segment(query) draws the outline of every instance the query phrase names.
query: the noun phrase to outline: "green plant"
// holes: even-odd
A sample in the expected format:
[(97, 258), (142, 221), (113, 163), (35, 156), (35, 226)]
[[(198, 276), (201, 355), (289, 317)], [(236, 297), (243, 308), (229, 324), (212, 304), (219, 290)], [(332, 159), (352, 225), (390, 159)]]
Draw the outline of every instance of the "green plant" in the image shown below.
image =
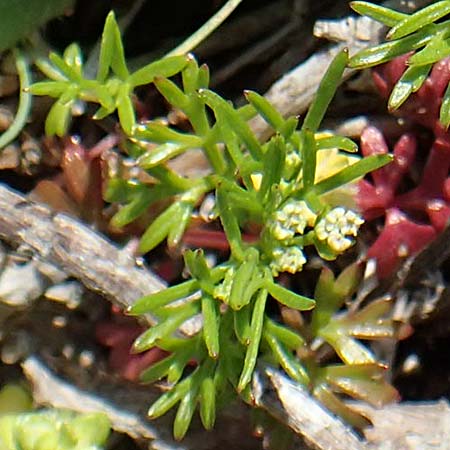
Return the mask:
[(25, 450), (44, 450), (49, 449), (72, 450), (100, 450), (106, 441), (110, 430), (109, 420), (102, 414), (94, 414), (78, 415), (70, 411), (60, 410), (42, 410), (42, 411), (5, 415), (0, 418), (0, 439), (1, 449), (12, 450), (19, 448)]
[[(150, 407), (149, 416), (158, 417), (179, 403), (174, 423), (174, 434), (179, 440), (186, 432), (198, 405), (203, 425), (209, 429), (214, 425), (216, 407), (237, 393), (251, 401), (249, 384), (259, 356), (282, 367), (292, 378), (308, 386), (333, 409), (349, 416), (332, 392), (336, 388), (343, 388), (345, 379), (351, 395), (370, 398), (367, 389), (376, 385), (392, 399), (392, 392), (380, 379), (382, 370), (371, 353), (353, 338), (393, 336), (392, 324), (380, 319), (387, 311), (386, 305), (366, 309), (338, 320), (331, 319), (353, 292), (357, 272), (353, 268), (335, 280), (331, 273), (325, 270), (316, 289), (317, 305), (309, 330), (297, 331), (272, 319), (265, 305), (275, 301), (294, 311), (311, 310), (316, 304), (314, 300), (293, 291), (278, 281), (279, 273), (301, 273), (310, 253), (317, 252), (323, 260), (333, 260), (352, 246), (363, 219), (342, 201), (352, 201), (352, 191), (347, 188), (363, 175), (388, 163), (392, 158), (387, 155), (374, 155), (363, 159), (345, 154), (357, 152), (357, 145), (348, 138), (318, 133), (319, 127), (348, 61), (346, 50), (339, 53), (328, 69), (300, 129), (297, 118), (283, 118), (268, 101), (255, 92), (246, 92), (247, 105), (238, 109), (208, 88), (209, 75), (207, 66), (199, 66), (193, 56), (171, 56), (154, 62), (132, 73), (127, 70), (119, 29), (111, 13), (105, 25), (96, 80), (84, 79), (81, 53), (77, 45), (70, 45), (62, 57), (52, 52), (49, 62), (39, 61), (38, 66), (51, 80), (34, 84), (29, 90), (36, 95), (49, 95), (57, 98), (47, 118), (46, 132), (63, 136), (68, 130), (72, 105), (81, 100), (100, 104), (95, 120), (117, 111), (122, 129), (129, 139), (127, 149), (139, 167), (157, 181), (151, 184), (117, 178), (110, 181), (105, 199), (124, 205), (112, 219), (116, 226), (123, 226), (133, 221), (158, 201), (164, 200), (165, 208), (149, 226), (141, 238), (140, 250), (147, 253), (166, 240), (170, 249), (178, 248), (196, 210), (205, 196), (213, 192), (215, 201), (211, 219), (219, 223), (230, 249), (228, 260), (211, 266), (202, 249), (185, 251), (184, 257), (190, 276), (188, 281), (138, 300), (128, 313), (135, 315), (152, 313), (158, 323), (135, 340), (134, 351), (140, 352), (156, 346), (168, 351), (170, 355), (144, 372), (141, 379), (148, 383), (165, 378), (172, 388)], [(137, 123), (133, 106), (133, 89), (151, 82), (173, 108), (181, 110), (190, 121), (192, 132), (180, 132), (159, 119)], [(187, 178), (171, 169), (166, 162), (194, 148), (201, 148), (212, 169), (209, 175)], [(313, 357), (312, 343), (315, 338), (325, 340), (336, 350), (344, 364), (321, 369)], [(275, 136), (261, 144), (246, 122), (258, 113), (274, 128)], [(189, 337), (180, 332), (179, 327), (202, 313), (202, 328)], [(167, 77), (181, 74), (181, 86)], [(301, 349), (306, 349), (308, 357), (301, 361)]]
[[(19, 0), (12, 2), (5, 0), (0, 0), (0, 15), (1, 19), (0, 34), (0, 52), (13, 47), (19, 41), (24, 39), (49, 20), (61, 14), (72, 7), (74, 0)], [(28, 59), (18, 47), (13, 50), (17, 73), (20, 81), (20, 98), (17, 113), (13, 123), (0, 137), (0, 150), (14, 140), (25, 126), (30, 114), (31, 108), (31, 95), (27, 92), (30, 82), (29, 64)]]
[(132, 99), (134, 89), (139, 86), (150, 83), (158, 76), (171, 76), (179, 72), (187, 64), (186, 56), (177, 56), (166, 58), (148, 65), (131, 74), (127, 68), (124, 53), (120, 32), (112, 12), (107, 18), (103, 34), (96, 79), (86, 79), (83, 75), (83, 61), (81, 51), (77, 44), (70, 45), (65, 51), (63, 57), (53, 52), (49, 54), (49, 61), (41, 59), (37, 60), (36, 64), (39, 68), (51, 81), (36, 82), (29, 90), (33, 95), (48, 95), (57, 99), (49, 112), (46, 122), (46, 134), (62, 136), (67, 133), (73, 107), (77, 101), (86, 101), (98, 103), (100, 107), (93, 119), (99, 119), (111, 114), (117, 110), (122, 127), (126, 133), (131, 134), (135, 123), (135, 116)]
[(2, 387), (0, 391), (0, 416), (7, 414), (24, 412), (28, 411), (32, 409), (32, 399), (29, 393), (25, 388), (18, 384), (10, 383)]
[(13, 2), (6, 0), (0, 0), (0, 15), (1, 19), (0, 34), (0, 52), (11, 48), (20, 40), (25, 38), (38, 28), (43, 25), (51, 19), (60, 15), (72, 7), (74, 0), (16, 0)]
[[(388, 103), (389, 108), (394, 110), (400, 107), (411, 94), (419, 90), (427, 78), (433, 66), (437, 62), (450, 55), (450, 20), (441, 20), (450, 13), (450, 1), (445, 0), (436, 2), (412, 14), (404, 14), (388, 8), (368, 2), (358, 1), (351, 2), (351, 7), (358, 13), (369, 17), (390, 27), (386, 37), (387, 42), (381, 44), (362, 51), (352, 57), (349, 62), (350, 67), (361, 69), (371, 67), (390, 61), (396, 57), (412, 52), (407, 61), (408, 68), (397, 82), (392, 91)], [(440, 109), (440, 120), (446, 129), (450, 124), (450, 88), (447, 88)]]
[(98, 413), (85, 414), (81, 415), (71, 411), (52, 409), (31, 411), (31, 398), (27, 391), (19, 385), (10, 384), (3, 387), (0, 391), (0, 447), (4, 450), (14, 450), (18, 449), (25, 450), (100, 450), (106, 442), (110, 432), (110, 424), (108, 419), (104, 414)]

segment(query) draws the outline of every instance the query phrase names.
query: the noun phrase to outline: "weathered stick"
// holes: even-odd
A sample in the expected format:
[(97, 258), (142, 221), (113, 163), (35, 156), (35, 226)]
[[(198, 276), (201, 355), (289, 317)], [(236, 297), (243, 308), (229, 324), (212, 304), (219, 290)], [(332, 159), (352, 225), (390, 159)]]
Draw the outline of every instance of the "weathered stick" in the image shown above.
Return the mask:
[(188, 434), (182, 442), (175, 442), (172, 436), (172, 428), (173, 416), (167, 415), (151, 422), (146, 419), (146, 411), (149, 405), (158, 397), (159, 393), (156, 388), (104, 381), (96, 385), (95, 392), (88, 392), (79, 388), (67, 381), (60, 378), (47, 367), (38, 357), (33, 356), (26, 359), (22, 364), (23, 371), (33, 388), (33, 398), (38, 404), (57, 408), (70, 409), (81, 413), (96, 412), (102, 412), (108, 416), (114, 430), (127, 434), (134, 439), (148, 441), (148, 450), (194, 450), (229, 449), (252, 450), (260, 448), (258, 440), (251, 436), (247, 409), (241, 404), (234, 404), (222, 412), (218, 418), (219, 425), (211, 432), (205, 431), (199, 421), (195, 419)]
[[(144, 266), (137, 264), (134, 258), (120, 250), (103, 236), (76, 220), (64, 214), (56, 214), (43, 204), (33, 202), (23, 195), (0, 183), (0, 238), (14, 246), (25, 248), (39, 259), (57, 266), (83, 283), (86, 287), (103, 295), (119, 307), (125, 309), (142, 296), (165, 288), (165, 283)], [(151, 325), (155, 322), (152, 317), (146, 315), (146, 319)]]
[(365, 404), (351, 405), (356, 409), (364, 413), (373, 422), (373, 428), (365, 430), (364, 434), (372, 449), (395, 450), (450, 450), (450, 408), (447, 399), (433, 402), (400, 403), (400, 404), (387, 405), (381, 409), (377, 409)]
[(125, 410), (123, 406), (120, 409), (115, 405), (99, 397), (85, 392), (58, 377), (43, 364), (38, 358), (31, 356), (22, 363), (22, 367), (25, 375), (31, 383), (33, 387), (33, 399), (37, 404), (49, 406), (56, 408), (69, 409), (82, 413), (102, 412), (106, 414), (110, 420), (113, 428), (117, 431), (127, 434), (135, 439), (149, 439), (153, 440), (157, 438), (157, 430), (148, 422), (142, 419), (137, 413)]
[(331, 414), (325, 409), (300, 385), (288, 379), (279, 372), (270, 368), (264, 368), (255, 375), (253, 383), (253, 394), (255, 398), (256, 405), (265, 409), (300, 436), (313, 448), (317, 450), (367, 450), (366, 444), (360, 440), (354, 432), (340, 420)]
[(389, 405), (379, 409), (357, 402), (352, 402), (351, 406), (362, 413), (372, 421), (373, 427), (364, 430), (365, 439), (359, 438), (350, 428), (320, 405), (304, 388), (273, 369), (267, 367), (259, 370), (253, 380), (253, 393), (257, 406), (263, 408), (299, 435), (315, 450), (450, 450), (450, 408), (447, 401), (420, 403), (404, 403)]

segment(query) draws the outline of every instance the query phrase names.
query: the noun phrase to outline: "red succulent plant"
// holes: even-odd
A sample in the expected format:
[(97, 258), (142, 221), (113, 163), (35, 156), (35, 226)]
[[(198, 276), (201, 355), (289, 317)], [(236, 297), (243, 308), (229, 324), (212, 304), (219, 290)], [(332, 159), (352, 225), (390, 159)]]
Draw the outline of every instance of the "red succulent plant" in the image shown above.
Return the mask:
[[(450, 57), (434, 65), (429, 76), (418, 91), (409, 97), (396, 113), (430, 129), (434, 135), (434, 140), (423, 168), (419, 183), (403, 193), (405, 176), (417, 168), (416, 154), (417, 144), (416, 138), (411, 134), (403, 134), (395, 145), (393, 151), (393, 162), (371, 174), (372, 182), (365, 179), (360, 181), (357, 201), (367, 221), (385, 215), (385, 221), (383, 230), (368, 251), (368, 257), (377, 259), (377, 274), (380, 279), (390, 276), (398, 267), (401, 260), (418, 252), (443, 231), (450, 217), (450, 133), (439, 123), (439, 114), (443, 96), (450, 79)], [(395, 84), (399, 80), (406, 68), (406, 61), (409, 55), (405, 55), (386, 64), (374, 71), (374, 81), (383, 96), (388, 97)], [(388, 146), (380, 130), (370, 125), (361, 135), (361, 149), (364, 156), (388, 153)]]

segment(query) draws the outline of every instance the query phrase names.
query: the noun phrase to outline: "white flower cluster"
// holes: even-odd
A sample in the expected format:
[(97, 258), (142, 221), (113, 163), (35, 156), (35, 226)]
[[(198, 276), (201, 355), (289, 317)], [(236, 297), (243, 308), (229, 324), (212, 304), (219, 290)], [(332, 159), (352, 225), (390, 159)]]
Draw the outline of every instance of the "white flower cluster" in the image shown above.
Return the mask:
[(290, 200), (279, 210), (275, 212), (270, 228), (273, 236), (278, 240), (283, 240), (293, 238), (296, 233), (302, 234), (307, 226), (313, 226), (317, 216), (311, 210), (304, 201)]
[(353, 240), (346, 236), (356, 236), (359, 228), (365, 222), (360, 216), (351, 210), (347, 210), (341, 207), (337, 207), (328, 212), (318, 223), (315, 227), (315, 231), (317, 238), (321, 241), (325, 241), (332, 251), (338, 254), (343, 252), (349, 248), (353, 243)]
[[(316, 220), (317, 216), (308, 206), (305, 201), (289, 200), (281, 209), (275, 212), (269, 229), (273, 237), (279, 241), (285, 241), (293, 238), (297, 234), (303, 234), (307, 226), (313, 227)], [(270, 265), (273, 275), (276, 276), (281, 272), (295, 273), (302, 270), (303, 265), (307, 262), (302, 250), (299, 246), (279, 246), (274, 249), (272, 253), (272, 261)]]
[(303, 266), (306, 262), (306, 259), (302, 251), (299, 247), (293, 246), (288, 247), (279, 247), (274, 250), (272, 254), (273, 259), (270, 265), (272, 272), (273, 276), (278, 276), (279, 272), (288, 272), (293, 274), (302, 270)]

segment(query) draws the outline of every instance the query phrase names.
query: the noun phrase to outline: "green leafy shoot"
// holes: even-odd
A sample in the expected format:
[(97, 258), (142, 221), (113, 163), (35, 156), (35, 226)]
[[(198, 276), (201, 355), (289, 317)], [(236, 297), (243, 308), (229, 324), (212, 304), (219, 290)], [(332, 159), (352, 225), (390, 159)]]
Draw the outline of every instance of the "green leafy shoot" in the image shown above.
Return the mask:
[[(372, 310), (335, 322), (331, 320), (350, 292), (346, 284), (351, 276), (320, 278), (330, 291), (327, 298), (322, 288), (317, 289), (319, 313), (313, 313), (312, 330), (304, 336), (297, 330), (270, 317), (268, 304), (298, 313), (315, 309), (316, 300), (289, 288), (290, 275), (301, 272), (312, 254), (332, 261), (353, 245), (363, 219), (354, 211), (343, 206), (327, 194), (334, 189), (344, 197), (352, 194), (348, 186), (369, 172), (390, 162), (390, 156), (380, 155), (363, 158), (348, 154), (357, 152), (357, 145), (348, 138), (318, 132), (349, 59), (345, 50), (338, 54), (328, 69), (300, 129), (297, 118), (284, 118), (269, 101), (255, 92), (246, 91), (247, 105), (238, 108), (209, 88), (209, 72), (206, 66), (200, 66), (192, 55), (167, 56), (133, 72), (128, 69), (119, 30), (114, 15), (110, 12), (103, 31), (97, 77), (85, 79), (81, 53), (78, 47), (70, 46), (62, 56), (54, 54), (39, 66), (49, 80), (36, 83), (30, 88), (35, 95), (48, 95), (56, 99), (47, 119), (47, 133), (61, 136), (67, 133), (73, 105), (81, 100), (99, 105), (94, 120), (116, 113), (127, 140), (129, 155), (135, 162), (139, 176), (130, 180), (125, 173), (110, 180), (104, 197), (118, 209), (111, 222), (119, 228), (139, 220), (145, 227), (140, 240), (140, 252), (148, 253), (165, 243), (170, 251), (183, 253), (188, 280), (137, 300), (127, 313), (134, 315), (150, 314), (155, 323), (135, 340), (133, 351), (142, 352), (157, 347), (170, 352), (168, 356), (141, 373), (145, 383), (166, 382), (169, 388), (149, 409), (150, 418), (159, 417), (175, 407), (174, 436), (180, 440), (187, 431), (197, 409), (207, 430), (214, 426), (217, 407), (237, 394), (245, 401), (249, 401), (250, 382), (260, 357), (266, 358), (304, 386), (314, 386), (319, 367), (299, 358), (300, 348), (309, 350), (310, 335), (329, 343), (345, 365), (377, 362), (358, 340), (358, 324), (376, 332), (377, 337), (389, 332), (387, 322), (377, 322), (386, 310)], [(152, 83), (169, 104), (183, 113), (190, 126), (181, 130), (161, 119), (138, 121), (134, 105), (135, 87)], [(221, 263), (212, 262), (202, 247), (190, 249), (185, 240), (187, 233), (202, 230), (211, 226), (220, 241)], [(171, 162), (195, 150), (202, 152), (209, 171), (189, 176), (177, 172)], [(265, 142), (259, 141), (248, 121), (258, 114), (273, 128), (274, 136)], [(213, 200), (209, 220), (200, 213), (206, 197)], [(158, 213), (150, 218), (148, 212), (154, 208)], [(392, 13), (390, 18), (403, 19)], [(324, 297), (331, 300), (327, 307)]]
[(51, 448), (65, 450), (74, 450), (82, 448), (96, 450), (101, 450), (105, 445), (110, 432), (110, 422), (104, 414), (98, 413), (93, 413), (82, 415), (67, 410), (47, 409), (48, 410), (33, 411), (7, 414), (0, 416), (0, 447), (5, 450), (15, 450), (19, 448), (25, 450), (33, 450), (37, 448)]
[[(192, 58), (182, 71), (183, 86), (162, 78), (156, 79), (156, 86), (168, 101), (173, 101), (182, 109), (192, 124), (193, 133), (181, 133), (161, 123), (147, 122), (135, 127), (134, 142), (156, 143), (156, 148), (143, 152), (139, 159), (140, 167), (161, 180), (154, 188), (165, 185), (164, 176), (176, 176), (170, 172), (155, 172), (164, 163), (184, 151), (200, 147), (211, 163), (213, 175), (191, 180), (172, 198), (172, 202), (151, 224), (141, 238), (141, 251), (150, 251), (166, 238), (170, 247), (183, 240), (181, 231), (175, 243), (169, 239), (174, 229), (189, 229), (191, 216), (206, 193), (214, 193), (215, 203), (214, 214), (230, 249), (229, 259), (217, 267), (210, 267), (202, 251), (185, 251), (184, 256), (191, 279), (181, 284), (138, 300), (129, 312), (136, 315), (151, 313), (161, 322), (142, 334), (135, 343), (135, 351), (141, 351), (156, 346), (170, 349), (174, 338), (178, 343), (174, 354), (142, 373), (143, 380), (150, 382), (170, 377), (174, 387), (151, 407), (150, 416), (160, 416), (179, 403), (174, 428), (176, 437), (184, 435), (196, 406), (206, 427), (212, 426), (219, 399), (228, 392), (238, 391), (244, 399), (260, 354), (267, 348), (271, 349), (276, 362), (293, 378), (308, 385), (310, 378), (307, 368), (291, 353), (306, 341), (296, 331), (270, 320), (266, 311), (266, 302), (275, 301), (284, 307), (300, 311), (314, 309), (315, 301), (280, 285), (276, 279), (279, 272), (300, 272), (306, 259), (302, 246), (315, 245), (320, 255), (326, 251), (332, 260), (341, 252), (331, 241), (315, 239), (317, 225), (336, 206), (321, 200), (322, 194), (340, 188), (390, 161), (390, 157), (378, 156), (355, 161), (327, 177), (317, 162), (318, 154), (335, 154), (337, 148), (354, 153), (357, 144), (347, 138), (316, 133), (341, 77), (347, 58), (345, 51), (339, 55), (327, 74), (327, 83), (322, 84), (306, 123), (301, 130), (296, 130), (297, 120), (283, 118), (266, 99), (253, 92), (245, 92), (250, 107), (238, 109), (205, 86), (199, 87), (200, 69)], [(257, 111), (278, 133), (266, 143), (259, 143), (246, 121)], [(202, 330), (192, 337), (183, 337), (179, 333), (184, 321), (193, 317), (200, 311), (203, 317)], [(249, 220), (258, 225), (261, 230), (251, 243), (244, 241), (244, 233)], [(182, 375), (189, 359), (197, 361), (198, 367), (192, 374)], [(345, 212), (345, 220), (355, 221), (356, 228), (362, 221), (353, 212)], [(203, 123), (206, 108), (212, 110), (215, 121)], [(214, 154), (220, 148), (220, 161)], [(117, 199), (130, 200), (125, 194)], [(191, 199), (186, 215), (187, 198)]]
[(29, 88), (31, 80), (29, 69), (29, 64), (26, 58), (18, 48), (14, 52), (17, 72), (19, 76), (20, 86), (19, 106), (14, 120), (5, 132), (0, 135), (0, 151), (17, 137), (26, 124), (31, 110), (31, 96), (29, 92)]
[(95, 79), (84, 78), (83, 62), (80, 48), (75, 44), (70, 45), (62, 57), (55, 53), (50, 53), (48, 61), (38, 61), (37, 65), (50, 80), (34, 83), (28, 90), (35, 95), (46, 95), (57, 98), (47, 117), (46, 124), (46, 134), (62, 136), (67, 134), (74, 104), (79, 101), (86, 101), (99, 104), (100, 108), (93, 118), (100, 119), (112, 114), (117, 110), (122, 128), (129, 135), (133, 134), (136, 120), (134, 112), (133, 99), (133, 90), (138, 86), (151, 83), (158, 77), (170, 77), (180, 72), (187, 63), (187, 58), (183, 56), (172, 56), (151, 63), (135, 72), (130, 74), (126, 62), (120, 31), (112, 11), (106, 19), (101, 42), (100, 52), (97, 75)]

